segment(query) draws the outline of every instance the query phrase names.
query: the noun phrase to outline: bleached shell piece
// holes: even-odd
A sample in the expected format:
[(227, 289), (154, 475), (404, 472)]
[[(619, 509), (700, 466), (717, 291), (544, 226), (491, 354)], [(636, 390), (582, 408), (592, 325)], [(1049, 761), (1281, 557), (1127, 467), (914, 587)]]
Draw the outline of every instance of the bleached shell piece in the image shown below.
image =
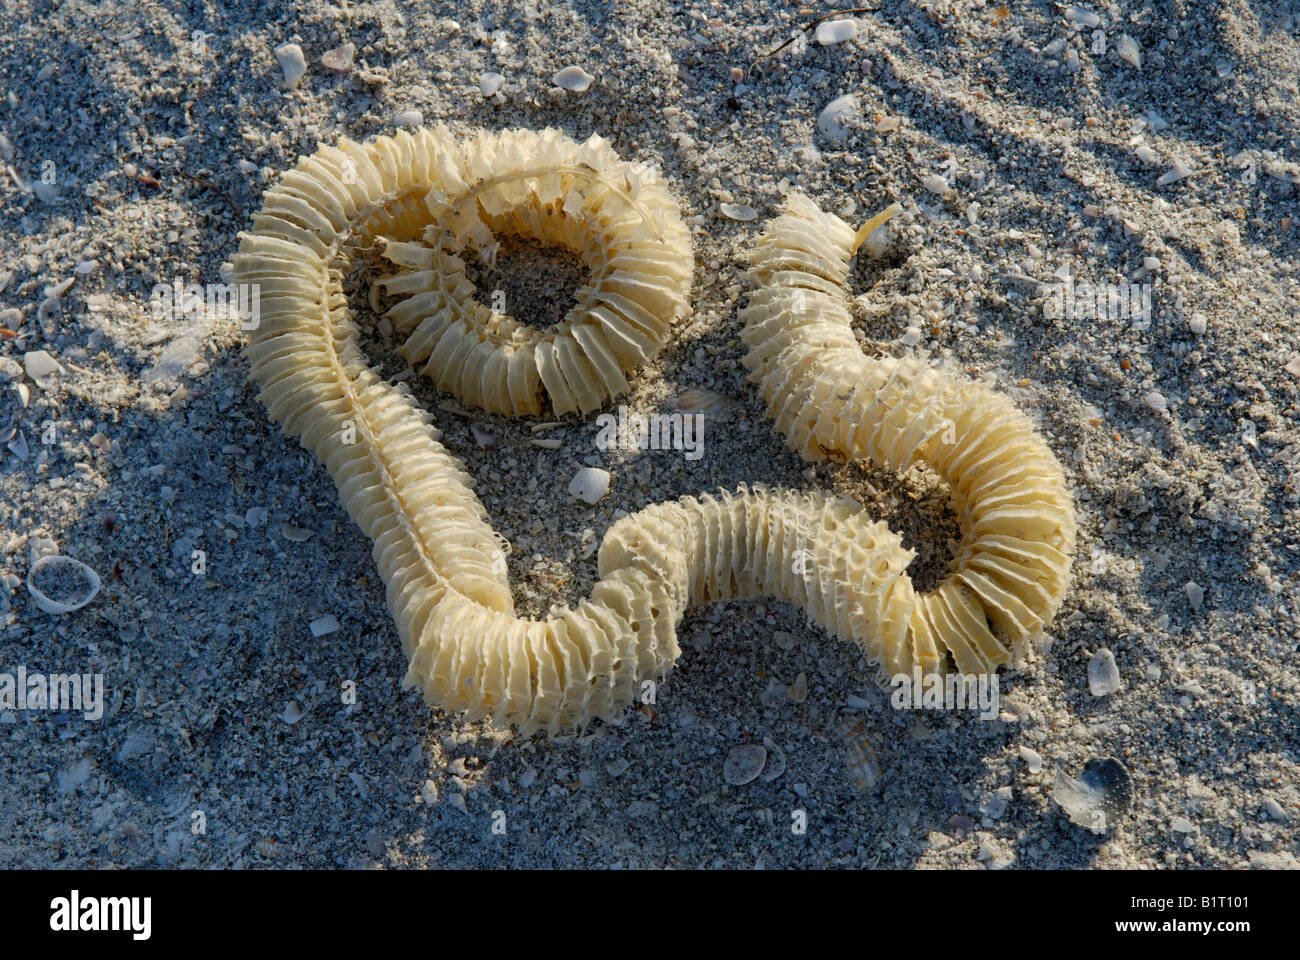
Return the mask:
[[(539, 414), (544, 392), (556, 414), (591, 411), (629, 390), (625, 374), (654, 357), (664, 347), (674, 322), (687, 314), (693, 259), (688, 233), (674, 200), (657, 177), (622, 160), (598, 138), (579, 144), (553, 130), (483, 133), (460, 149), (471, 187), (430, 191), (425, 201), (432, 224), (419, 243), (389, 242), (384, 252), (399, 270), (379, 283), (390, 294), (405, 297), (388, 312), (395, 330), (408, 336), (401, 350), (407, 360), (462, 402), (510, 417)], [(545, 328), (522, 324), (477, 302), (462, 255), (471, 248), (488, 257), (499, 236), (514, 235), (564, 247), (579, 256), (592, 274), (562, 322)]]
[[(101, 585), (100, 577), (94, 570), (85, 564), (70, 557), (54, 553), (39, 557), (30, 567), (26, 583), (27, 589), (42, 612), (58, 615), (77, 611), (89, 604), (99, 592)], [(50, 568), (61, 568), (81, 577), (86, 583), (80, 598), (63, 600), (50, 597), (34, 584), (38, 574)]]
[(908, 673), (917, 664), (927, 673), (943, 669), (948, 656), (964, 672), (986, 673), (1025, 654), (1028, 641), (1053, 619), (1067, 589), (1076, 533), (1073, 503), (1058, 462), (1025, 416), (1000, 394), (934, 369), (919, 359), (863, 356), (850, 328), (846, 289), (849, 265), (862, 235), (800, 194), (791, 194), (782, 215), (769, 222), (754, 248), (749, 275), (756, 288), (742, 314), (745, 362), (776, 427), (805, 459), (871, 460), (896, 471), (924, 461), (949, 483), (962, 520), (964, 538), (948, 577), (932, 592), (892, 606), (891, 629), (905, 621), (905, 640), (889, 646), (888, 671)]

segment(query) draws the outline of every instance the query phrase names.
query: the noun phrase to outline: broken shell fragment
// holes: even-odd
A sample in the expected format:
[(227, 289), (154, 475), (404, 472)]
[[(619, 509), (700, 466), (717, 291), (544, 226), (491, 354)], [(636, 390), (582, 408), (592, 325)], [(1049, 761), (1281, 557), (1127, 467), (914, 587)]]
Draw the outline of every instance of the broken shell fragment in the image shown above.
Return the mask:
[(767, 757), (767, 751), (763, 746), (755, 744), (746, 744), (734, 748), (730, 751), (724, 764), (723, 776), (726, 783), (734, 786), (746, 784), (756, 779), (763, 770)]
[(586, 467), (579, 470), (569, 484), (568, 491), (571, 495), (589, 504), (594, 504), (604, 497), (608, 491), (611, 479), (609, 472), (599, 468)]
[(571, 92), (585, 92), (596, 78), (578, 66), (569, 66), (555, 73), (552, 78), (555, 85)]
[(1093, 758), (1086, 763), (1080, 778), (1075, 780), (1059, 770), (1051, 796), (1073, 822), (1100, 834), (1106, 832), (1127, 815), (1132, 808), (1133, 790), (1131, 775), (1125, 766), (1116, 758)]
[(101, 581), (95, 571), (85, 564), (70, 557), (56, 554), (48, 554), (39, 558), (30, 568), (26, 583), (28, 591), (43, 612), (56, 615), (74, 612), (86, 606), (99, 592)]

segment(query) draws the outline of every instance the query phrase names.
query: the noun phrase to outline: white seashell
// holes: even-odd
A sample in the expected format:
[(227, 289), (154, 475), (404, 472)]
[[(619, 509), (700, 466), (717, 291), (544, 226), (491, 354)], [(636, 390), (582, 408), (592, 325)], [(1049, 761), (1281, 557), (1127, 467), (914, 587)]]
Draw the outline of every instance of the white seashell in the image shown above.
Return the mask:
[[(1284, 366), (1284, 370), (1293, 376), (1300, 378), (1300, 354), (1290, 358)], [(1203, 321), (1201, 325), (1203, 329), (1205, 325)], [(1195, 321), (1196, 314), (1193, 318)]]
[(806, 700), (808, 693), (808, 687), (806, 673), (800, 672), (793, 683), (787, 689), (787, 694), (790, 700), (797, 704), (801, 704)]
[(842, 142), (849, 135), (850, 130), (847, 124), (859, 115), (859, 107), (856, 95), (846, 94), (829, 101), (819, 114), (816, 123), (819, 132), (830, 141), (834, 143)]
[(1165, 414), (1168, 410), (1168, 403), (1166, 398), (1160, 393), (1156, 391), (1148, 392), (1144, 397), (1144, 402), (1147, 407), (1157, 414)]
[(1153, 165), (1158, 161), (1158, 156), (1155, 150), (1147, 144), (1142, 144), (1135, 149), (1135, 154), (1144, 164)]
[(1121, 677), (1112, 652), (1108, 648), (1102, 647), (1090, 659), (1087, 672), (1090, 691), (1094, 697), (1106, 697), (1122, 689)]
[(928, 192), (938, 195), (942, 195), (946, 193), (950, 190), (950, 186), (947, 180), (941, 176), (934, 174), (927, 174), (921, 178), (922, 185)]
[(740, 205), (724, 202), (718, 206), (723, 215), (730, 219), (743, 222), (748, 222), (757, 218), (758, 214), (758, 210), (752, 206), (748, 205)]
[(354, 63), (355, 45), (349, 42), (325, 52), (321, 58), (322, 65), (331, 70), (342, 73), (350, 70)]
[(837, 44), (855, 38), (858, 32), (857, 22), (852, 19), (837, 19), (825, 21), (818, 25), (815, 34), (815, 39), (820, 45), (827, 46)]
[(7, 443), (7, 449), (22, 461), (26, 462), (29, 456), (30, 452), (27, 442), (24, 435), (21, 431), (17, 431)]
[(1204, 589), (1194, 581), (1188, 581), (1183, 588), (1193, 612), (1199, 612), (1202, 606), (1204, 598)]
[(1113, 827), (1131, 811), (1133, 796), (1131, 776), (1123, 764), (1114, 758), (1090, 759), (1085, 765), (1078, 781), (1058, 770), (1051, 796), (1074, 823), (1091, 829), (1101, 835)]
[(594, 504), (604, 497), (608, 491), (611, 477), (609, 472), (600, 468), (585, 467), (578, 471), (569, 484), (568, 491), (571, 495), (589, 504)]
[(282, 714), (282, 720), (286, 723), (291, 725), (295, 724), (304, 716), (304, 712), (299, 704), (296, 700), (291, 700), (286, 706)]
[(1123, 60), (1136, 68), (1141, 69), (1142, 61), (1140, 48), (1136, 40), (1127, 34), (1122, 34), (1116, 42), (1116, 54)]
[(75, 282), (75, 277), (71, 277), (59, 283), (48, 285), (43, 289), (43, 295), (48, 298), (61, 299), (73, 285)]
[(1187, 160), (1180, 158), (1175, 159), (1173, 168), (1157, 179), (1156, 186), (1164, 186), (1191, 176), (1195, 171)]
[(913, 347), (917, 345), (922, 338), (922, 334), (918, 327), (910, 326), (900, 338), (900, 342), (909, 347)]
[(1077, 6), (1067, 6), (1064, 12), (1067, 18), (1083, 27), (1097, 27), (1101, 22), (1100, 16), (1093, 12), (1084, 8)]
[(764, 746), (767, 751), (767, 761), (762, 774), (762, 781), (767, 782), (774, 781), (784, 773), (787, 767), (787, 761), (784, 753), (778, 745), (769, 737), (764, 737)]
[(505, 78), (502, 74), (494, 72), (486, 72), (480, 75), (478, 82), (479, 89), (484, 97), (490, 97), (494, 95), (501, 89), (505, 82)]
[(284, 89), (295, 89), (308, 68), (302, 48), (297, 44), (289, 43), (275, 47), (274, 54), (282, 68)]
[(423, 125), (423, 116), (420, 110), (411, 110), (398, 111), (394, 116), (394, 122), (397, 127), (419, 127)]
[(327, 614), (309, 623), (309, 627), (312, 637), (317, 638), (337, 632), (340, 628), (340, 624), (334, 614)]
[(1043, 758), (1039, 753), (1031, 748), (1024, 746), (1019, 746), (1019, 754), (1030, 773), (1036, 774), (1041, 771), (1043, 764)]
[[(1203, 313), (1195, 312), (1188, 319), (1188, 326), (1190, 331), (1196, 335), (1203, 335), (1208, 330), (1208, 319)], [(1296, 362), (1297, 369), (1294, 371), (1295, 375), (1300, 376), (1300, 362)], [(1288, 365), (1288, 371), (1291, 372)]]
[(421, 787), (420, 798), (425, 805), (432, 805), (437, 802), (439, 794), (437, 784), (432, 780), (426, 779)]
[(27, 376), (35, 381), (55, 373), (62, 371), (61, 365), (47, 352), (43, 350), (25, 352), (24, 359), (24, 365)]
[(305, 542), (315, 535), (315, 531), (310, 530), (286, 523), (281, 526), (281, 536), (288, 541), (298, 543)]
[(498, 438), (493, 434), (481, 428), (476, 424), (471, 424), (470, 429), (476, 443), (479, 447), (490, 452), (498, 449)]
[(532, 438), (530, 442), (534, 446), (542, 449), (553, 450), (561, 449), (562, 441), (555, 438)]
[[(72, 558), (56, 554), (47, 554), (36, 561), (30, 568), (26, 583), (28, 590), (41, 610), (55, 615), (73, 612), (86, 606), (98, 594), (101, 584), (99, 576), (88, 566)], [(38, 575), (50, 570), (61, 579), (71, 574), (79, 575), (85, 582), (78, 595), (64, 599), (52, 598), (34, 584)]]
[(871, 731), (860, 718), (849, 723), (844, 732), (847, 756), (846, 768), (859, 792), (866, 794), (873, 792), (882, 781), (883, 769), (874, 746)]
[(746, 744), (731, 749), (724, 763), (723, 774), (724, 781), (728, 784), (735, 786), (743, 785), (751, 782), (757, 778), (763, 770), (767, 757), (767, 751), (763, 746), (756, 744)]
[(25, 382), (19, 382), (14, 385), (14, 389), (18, 394), (22, 408), (27, 408), (30, 400), (30, 389)]
[(571, 92), (585, 92), (596, 78), (577, 65), (563, 68), (554, 74), (552, 80), (555, 85)]

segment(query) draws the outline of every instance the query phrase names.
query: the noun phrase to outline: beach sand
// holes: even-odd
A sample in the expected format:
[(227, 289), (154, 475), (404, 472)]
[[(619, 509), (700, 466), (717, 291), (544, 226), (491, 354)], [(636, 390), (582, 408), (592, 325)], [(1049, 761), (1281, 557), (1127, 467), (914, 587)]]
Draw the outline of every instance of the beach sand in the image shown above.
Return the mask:
[[(0, 709), (0, 865), (27, 867), (463, 867), (1296, 868), (1298, 767), (1300, 285), (1300, 46), (1293, 4), (1249, 0), (1089, 5), (882, 0), (844, 41), (820, 45), (793, 4), (651, 2), (215, 5), (13, 1), (0, 16), (0, 386), (0, 543), (0, 672), (102, 674), (104, 712)], [(677, 668), (622, 725), (534, 739), (430, 710), (398, 685), (406, 667), (367, 540), (344, 514), (327, 471), (272, 423), (249, 385), (237, 319), (160, 322), (150, 312), (155, 284), (217, 282), (268, 188), (298, 157), (345, 136), (362, 139), (414, 123), (444, 123), (456, 134), (518, 126), (606, 136), (623, 157), (657, 165), (678, 197), (696, 248), (693, 312), (621, 402), (640, 412), (670, 411), (686, 389), (721, 395), (697, 461), (674, 450), (600, 450), (595, 417), (563, 419), (555, 451), (531, 446), (530, 422), (452, 411), (427, 380), (411, 378), (513, 551), (508, 561), (519, 612), (539, 616), (590, 591), (601, 534), (622, 514), (665, 499), (756, 482), (850, 493), (906, 537), (919, 583), (942, 571), (958, 528), (943, 489), (928, 472), (801, 462), (771, 426), (739, 360), (747, 249), (789, 192), (800, 191), (856, 226), (895, 200), (904, 204), (887, 249), (855, 270), (855, 327), (869, 353), (917, 353), (1006, 394), (1039, 425), (1078, 499), (1079, 540), (1073, 584), (1041, 655), (1001, 677), (998, 716), (893, 709), (859, 653), (780, 602), (725, 603), (687, 614)], [(1120, 759), (1133, 777), (1133, 809), (1100, 835), (1071, 822), (1051, 797), (1054, 781), (1103, 756)], [(57, 617), (39, 610), (23, 581), (46, 541), (97, 571), (104, 585), (89, 606)], [(1054, 310), (1051, 288), (1069, 278), (1151, 296), (1137, 318)], [(393, 374), (402, 366), (361, 290), (352, 298), (372, 356)], [(730, 750), (769, 742), (764, 776), (735, 787), (722, 778)], [(569, 479), (584, 465), (611, 471), (610, 494), (591, 507), (567, 494)], [(1087, 667), (1100, 649), (1112, 651), (1122, 689), (1094, 697)], [(290, 91), (274, 50), (299, 44), (308, 70)], [(554, 73), (575, 64), (595, 78), (581, 94), (557, 88)], [(23, 366), (39, 350), (63, 368), (36, 383)], [(321, 63), (345, 42), (356, 48), (345, 71)], [(722, 204), (753, 206), (755, 221), (731, 220)], [(340, 628), (315, 638), (308, 624), (330, 615)], [(494, 451), (476, 444), (471, 424), (499, 438)], [(803, 674), (808, 697), (797, 704), (786, 691)], [(505, 79), (490, 97), (479, 86), (489, 72)], [(797, 31), (798, 41), (750, 67)]]

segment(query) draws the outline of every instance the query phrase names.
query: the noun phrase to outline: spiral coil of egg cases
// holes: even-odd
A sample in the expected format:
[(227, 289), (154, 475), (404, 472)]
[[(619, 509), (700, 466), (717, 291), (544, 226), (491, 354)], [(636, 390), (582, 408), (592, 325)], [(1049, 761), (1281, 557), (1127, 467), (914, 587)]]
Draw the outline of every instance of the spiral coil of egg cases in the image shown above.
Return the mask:
[[(347, 512), (370, 539), (409, 668), (403, 686), (421, 688), (428, 704), (518, 725), (522, 733), (583, 725), (598, 717), (617, 723), (645, 680), (663, 676), (678, 660), (676, 628), (691, 605), (739, 597), (770, 596), (796, 603), (828, 631), (858, 644), (870, 660), (892, 671), (911, 649), (963, 651), (957, 665), (1002, 663), (996, 656), (966, 657), (963, 643), (943, 640), (945, 629), (980, 639), (966, 624), (968, 596), (1011, 597), (998, 608), (1022, 631), (1046, 620), (1058, 600), (1038, 602), (1049, 548), (1017, 535), (1009, 517), (1033, 514), (1043, 496), (992, 491), (1002, 474), (988, 467), (965, 493), (984, 506), (974, 527), (980, 546), (938, 605), (916, 595), (904, 570), (913, 554), (851, 499), (749, 486), (734, 492), (651, 505), (610, 527), (598, 555), (599, 580), (588, 598), (543, 620), (516, 617), (499, 541), (460, 461), (444, 447), (429, 415), (408, 394), (383, 380), (361, 350), (343, 291), (343, 271), (358, 250), (378, 241), (398, 270), (380, 283), (404, 299), (389, 311), (407, 360), (465, 403), (512, 417), (538, 413), (545, 398), (556, 412), (593, 410), (627, 389), (626, 374), (656, 355), (687, 308), (693, 257), (675, 202), (652, 169), (624, 162), (597, 136), (580, 145), (554, 130), (487, 132), (462, 143), (439, 128), (359, 144), (347, 141), (304, 158), (273, 187), (234, 259), (236, 282), (260, 285), (261, 317), (247, 350), (259, 395), (272, 417), (328, 467)], [(834, 419), (810, 418), (789, 408), (806, 387), (825, 401), (827, 393), (807, 374), (801, 321), (777, 299), (789, 273), (770, 258), (756, 262), (755, 276), (770, 281), (747, 310), (746, 343), (773, 415), (802, 453), (813, 437), (901, 456), (912, 442), (861, 437)], [(478, 304), (464, 270), (466, 250), (490, 259), (498, 237), (509, 233), (566, 246), (584, 259), (593, 277), (561, 324), (541, 331)], [(911, 377), (879, 372), (880, 400), (860, 403), (858, 413), (892, 424), (888, 398), (914, 396)], [(938, 455), (956, 477), (990, 457), (982, 446), (943, 451), (922, 437), (914, 456)], [(943, 411), (984, 395), (935, 387)], [(798, 242), (788, 249), (806, 256), (845, 252)], [(785, 355), (801, 373), (782, 379), (772, 364)], [(966, 413), (959, 425), (974, 430), (989, 422), (986, 414)], [(835, 258), (807, 261), (834, 280)], [(998, 422), (1019, 423), (1004, 404)], [(1069, 557), (1064, 539), (1049, 549)], [(1018, 576), (1034, 587), (1006, 587)]]

